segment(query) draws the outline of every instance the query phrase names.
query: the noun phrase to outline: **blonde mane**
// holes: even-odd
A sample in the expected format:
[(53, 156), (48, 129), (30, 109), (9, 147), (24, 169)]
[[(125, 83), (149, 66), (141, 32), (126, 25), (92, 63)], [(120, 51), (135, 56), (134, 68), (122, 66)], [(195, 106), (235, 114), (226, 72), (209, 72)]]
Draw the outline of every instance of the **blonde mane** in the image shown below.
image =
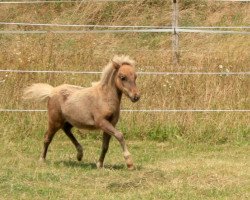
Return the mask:
[(135, 63), (135, 61), (130, 58), (131, 57), (124, 55), (120, 55), (122, 56), (115, 55), (111, 61), (105, 66), (102, 72), (101, 78), (99, 82), (98, 83), (102, 84), (100, 85), (104, 85), (109, 83), (111, 79), (114, 75), (117, 70), (114, 66), (114, 63), (119, 65), (120, 66), (124, 65), (125, 64), (129, 65), (133, 67), (134, 67)]

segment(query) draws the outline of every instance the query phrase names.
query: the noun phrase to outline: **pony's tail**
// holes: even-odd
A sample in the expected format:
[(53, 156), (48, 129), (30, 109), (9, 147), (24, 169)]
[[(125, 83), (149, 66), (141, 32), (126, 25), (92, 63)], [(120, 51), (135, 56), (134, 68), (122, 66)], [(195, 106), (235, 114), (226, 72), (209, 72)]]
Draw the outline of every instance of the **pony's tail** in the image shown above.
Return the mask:
[(46, 101), (51, 97), (54, 87), (48, 84), (38, 83), (36, 84), (34, 84), (24, 89), (23, 95), (23, 99), (28, 100), (41, 101), (39, 102)]

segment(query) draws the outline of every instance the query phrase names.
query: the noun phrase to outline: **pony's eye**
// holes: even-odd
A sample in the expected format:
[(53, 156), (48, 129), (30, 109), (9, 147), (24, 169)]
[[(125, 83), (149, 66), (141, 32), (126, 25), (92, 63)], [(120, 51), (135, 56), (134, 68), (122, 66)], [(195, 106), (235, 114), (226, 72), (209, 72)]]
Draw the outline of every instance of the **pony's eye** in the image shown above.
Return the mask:
[(120, 78), (122, 81), (126, 81), (127, 79), (127, 77), (125, 76), (120, 76)]

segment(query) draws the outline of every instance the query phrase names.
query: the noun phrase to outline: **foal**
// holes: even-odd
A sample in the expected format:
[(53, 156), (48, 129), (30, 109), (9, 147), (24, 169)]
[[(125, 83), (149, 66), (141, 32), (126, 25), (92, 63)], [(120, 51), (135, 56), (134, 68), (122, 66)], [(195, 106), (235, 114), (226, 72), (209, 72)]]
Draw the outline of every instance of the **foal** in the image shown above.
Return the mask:
[(57, 87), (53, 87), (47, 84), (38, 83), (26, 88), (24, 92), (24, 98), (34, 100), (47, 101), (48, 115), (48, 129), (45, 134), (44, 139), (44, 148), (40, 160), (44, 161), (45, 160), (48, 148), (56, 132), (60, 129), (62, 129), (76, 147), (77, 153), (77, 160), (81, 161), (83, 156), (83, 149), (72, 133), (71, 131), (72, 127), (76, 127), (80, 129), (101, 129), (103, 132), (103, 138), (102, 149), (97, 166), (99, 168), (103, 167), (104, 159), (109, 146), (110, 137), (113, 136), (118, 140), (122, 148), (124, 157), (128, 168), (133, 170), (133, 161), (127, 147), (122, 133), (118, 131), (115, 127), (118, 121), (120, 112), (120, 105), (122, 94), (125, 94), (133, 102), (140, 100), (140, 95), (136, 86), (136, 75), (134, 65), (134, 61), (127, 56), (115, 56), (104, 69), (100, 81), (92, 85), (92, 87), (84, 88), (72, 85), (61, 85)]

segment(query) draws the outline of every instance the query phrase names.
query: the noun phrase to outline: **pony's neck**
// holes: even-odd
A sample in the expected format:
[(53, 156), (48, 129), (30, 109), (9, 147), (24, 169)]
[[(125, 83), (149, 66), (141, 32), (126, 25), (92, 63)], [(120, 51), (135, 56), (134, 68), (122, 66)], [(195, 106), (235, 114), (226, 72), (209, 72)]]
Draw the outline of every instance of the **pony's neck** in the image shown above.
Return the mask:
[(115, 78), (117, 73), (117, 69), (116, 71), (112, 66), (112, 65), (109, 64), (104, 70), (103, 74), (101, 78), (100, 82), (99, 82), (104, 91), (104, 92), (109, 93), (113, 93), (115, 92), (119, 98), (121, 95), (121, 91), (120, 93), (115, 84)]
[(103, 91), (106, 94), (104, 95), (109, 95), (109, 94), (118, 98), (115, 100), (118, 100), (120, 102), (122, 96), (122, 92), (117, 88), (115, 82), (115, 78), (118, 72), (118, 69), (116, 69), (113, 67), (113, 63), (109, 63), (104, 69), (101, 78), (100, 82), (99, 82)]
[(121, 101), (122, 93), (119, 88), (117, 88), (115, 81), (115, 77), (117, 72), (115, 72), (112, 76), (108, 82), (105, 82), (107, 83), (101, 86), (103, 87), (105, 92), (108, 93), (109, 93), (113, 96), (116, 96), (119, 102)]

